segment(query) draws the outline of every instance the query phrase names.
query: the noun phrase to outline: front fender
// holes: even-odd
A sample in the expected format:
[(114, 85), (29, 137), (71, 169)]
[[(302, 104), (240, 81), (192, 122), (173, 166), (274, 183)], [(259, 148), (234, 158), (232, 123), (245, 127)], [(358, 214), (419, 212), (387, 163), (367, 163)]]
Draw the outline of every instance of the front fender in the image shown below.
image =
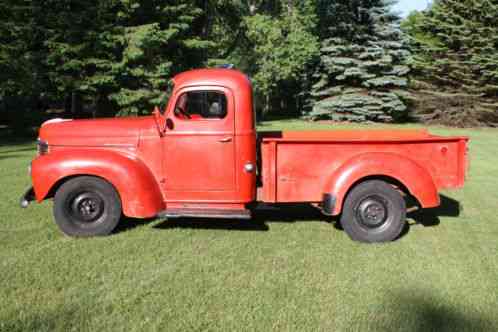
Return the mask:
[(65, 150), (54, 151), (39, 157), (32, 162), (32, 180), (37, 202), (44, 200), (55, 185), (66, 178), (79, 175), (91, 175), (103, 178), (115, 187), (121, 198), (124, 216), (143, 218), (155, 216), (160, 211), (165, 210), (164, 201), (158, 183), (147, 166), (139, 159), (121, 152), (105, 150), (89, 149), (63, 149)]
[(406, 187), (411, 195), (417, 199), (423, 208), (435, 207), (440, 204), (438, 190), (429, 172), (422, 166), (409, 158), (393, 153), (365, 153), (354, 157), (349, 160), (340, 167), (330, 176), (324, 189), (324, 193), (329, 194), (328, 197), (334, 200), (334, 205), (331, 209), (331, 215), (337, 215), (341, 213), (343, 202), (347, 194), (352, 187), (361, 180), (369, 177), (382, 176), (392, 178), (398, 181)]

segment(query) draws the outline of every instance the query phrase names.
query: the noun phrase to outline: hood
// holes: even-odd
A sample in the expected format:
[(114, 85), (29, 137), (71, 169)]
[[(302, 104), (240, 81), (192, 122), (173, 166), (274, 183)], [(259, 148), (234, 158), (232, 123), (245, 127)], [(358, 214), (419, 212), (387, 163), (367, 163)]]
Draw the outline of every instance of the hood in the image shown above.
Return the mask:
[(39, 134), (40, 139), (46, 141), (49, 145), (72, 146), (84, 146), (137, 145), (141, 130), (150, 128), (156, 125), (152, 116), (145, 117), (112, 118), (83, 120), (57, 119), (49, 120), (42, 124)]

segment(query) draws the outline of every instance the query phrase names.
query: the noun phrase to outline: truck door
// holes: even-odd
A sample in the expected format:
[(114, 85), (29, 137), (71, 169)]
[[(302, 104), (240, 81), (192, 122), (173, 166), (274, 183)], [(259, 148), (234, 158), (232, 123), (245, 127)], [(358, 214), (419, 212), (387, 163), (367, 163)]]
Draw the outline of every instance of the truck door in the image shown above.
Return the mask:
[(222, 87), (196, 87), (181, 90), (173, 96), (174, 106), (168, 110), (167, 119), (168, 128), (164, 137), (164, 167), (165, 173), (164, 188), (168, 200), (222, 200), (231, 198), (230, 192), (236, 192), (235, 160), (234, 109), (234, 99), (230, 90)]

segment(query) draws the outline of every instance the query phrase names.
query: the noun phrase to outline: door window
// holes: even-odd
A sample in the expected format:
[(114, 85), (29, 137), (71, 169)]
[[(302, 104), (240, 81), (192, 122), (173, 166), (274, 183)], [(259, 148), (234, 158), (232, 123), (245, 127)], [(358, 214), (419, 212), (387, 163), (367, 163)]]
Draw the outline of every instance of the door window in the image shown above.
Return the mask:
[(219, 119), (224, 119), (227, 115), (227, 99), (224, 93), (214, 91), (194, 91), (183, 93), (178, 99), (175, 108), (174, 113), (177, 118), (188, 120)]

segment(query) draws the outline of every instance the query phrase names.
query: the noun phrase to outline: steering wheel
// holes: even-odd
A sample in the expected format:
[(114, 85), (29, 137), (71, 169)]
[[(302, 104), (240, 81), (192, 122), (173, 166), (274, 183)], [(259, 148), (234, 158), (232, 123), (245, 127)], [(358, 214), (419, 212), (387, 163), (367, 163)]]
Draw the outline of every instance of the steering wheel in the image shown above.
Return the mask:
[(187, 112), (181, 107), (178, 104), (175, 109), (175, 114), (181, 113), (179, 114), (181, 114), (188, 119), (191, 119), (191, 115)]

